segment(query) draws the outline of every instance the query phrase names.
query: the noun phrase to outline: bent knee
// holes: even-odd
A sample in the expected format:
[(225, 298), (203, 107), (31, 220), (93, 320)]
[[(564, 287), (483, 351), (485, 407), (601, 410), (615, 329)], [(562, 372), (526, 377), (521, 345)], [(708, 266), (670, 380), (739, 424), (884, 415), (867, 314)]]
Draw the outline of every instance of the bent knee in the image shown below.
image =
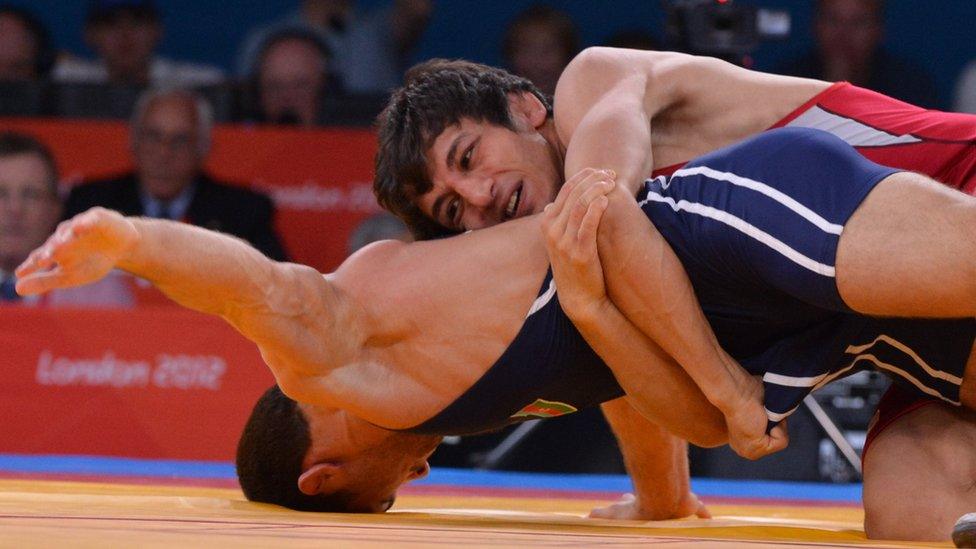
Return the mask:
[[(907, 541), (947, 541), (952, 534), (952, 525), (966, 511), (956, 511), (954, 506), (943, 500), (928, 500), (924, 498), (908, 498), (898, 502), (890, 498), (885, 501), (864, 502), (864, 534), (870, 539), (877, 539)], [(931, 508), (932, 504), (941, 507), (941, 509)]]

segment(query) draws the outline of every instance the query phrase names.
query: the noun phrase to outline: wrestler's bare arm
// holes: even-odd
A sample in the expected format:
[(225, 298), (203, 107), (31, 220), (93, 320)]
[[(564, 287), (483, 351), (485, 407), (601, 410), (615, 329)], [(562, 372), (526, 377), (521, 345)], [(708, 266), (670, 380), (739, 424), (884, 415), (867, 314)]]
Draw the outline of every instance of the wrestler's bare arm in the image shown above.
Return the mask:
[[(192, 309), (221, 316), (260, 347), (262, 353), (280, 383), (291, 389), (301, 386), (294, 381), (303, 376), (318, 375), (323, 364), (331, 364), (318, 332), (328, 325), (330, 316), (325, 314), (329, 289), (318, 272), (308, 267), (271, 261), (248, 244), (236, 238), (185, 224), (166, 221), (124, 217), (113, 211), (95, 208), (63, 223), (44, 245), (33, 252), (18, 270), (18, 290), (27, 293), (40, 293), (56, 288), (76, 286), (96, 281), (114, 268), (119, 268), (150, 281), (179, 304)], [(316, 395), (312, 402), (328, 405), (322, 398), (328, 395)]]
[[(599, 231), (600, 255), (607, 269), (610, 297), (633, 323), (662, 346), (688, 372), (709, 400), (725, 414), (734, 448), (743, 455), (759, 455), (745, 446), (763, 446), (768, 454), (772, 443), (758, 424), (761, 415), (754, 408), (761, 405), (761, 396), (757, 399), (754, 385), (744, 370), (722, 350), (704, 316), (684, 269), (670, 247), (634, 203), (633, 194), (652, 170), (652, 120), (660, 114), (680, 107), (690, 92), (679, 84), (678, 74), (702, 70), (718, 61), (688, 56), (653, 57), (643, 52), (592, 47), (576, 58), (566, 72), (557, 89), (555, 123), (561, 139), (567, 145), (564, 170), (570, 176), (585, 168), (608, 168), (615, 172), (617, 188), (610, 194), (610, 205)], [(624, 371), (610, 365), (621, 384), (627, 376), (639, 377), (642, 373)], [(554, 205), (571, 190), (567, 181)], [(785, 438), (775, 441), (785, 447)]]
[[(597, 47), (585, 50), (571, 62), (561, 77), (555, 95), (555, 122), (562, 142), (571, 144), (575, 129), (604, 98), (613, 97), (610, 107), (617, 101), (630, 104), (618, 116), (640, 116), (651, 123), (651, 147), (637, 153), (654, 156), (640, 157), (645, 171), (632, 172), (635, 167), (619, 166), (622, 183), (635, 192), (651, 168), (660, 168), (684, 162), (767, 129), (828, 86), (827, 82), (751, 71), (718, 59), (671, 52), (651, 52)], [(618, 85), (628, 79), (641, 81), (640, 98), (624, 97)], [(634, 146), (622, 136), (614, 134), (615, 125), (611, 119), (606, 122), (608, 131), (600, 138), (612, 140), (613, 146)], [(619, 152), (607, 150), (608, 159), (615, 159)]]
[(624, 496), (622, 500), (606, 507), (593, 510), (589, 516), (596, 518), (607, 518), (631, 520), (661, 520), (696, 515), (704, 519), (710, 516), (704, 507), (690, 491), (687, 442), (675, 436), (666, 429), (643, 416), (633, 404), (633, 399), (625, 397), (602, 404), (601, 408), (618, 441), (626, 468), (633, 482), (635, 497)]
[[(651, 147), (651, 120), (659, 107), (670, 104), (669, 92), (662, 83), (651, 83), (657, 78), (652, 70), (642, 66), (640, 53), (596, 48), (588, 50), (576, 58), (559, 85), (556, 102), (564, 101), (556, 116), (557, 129), (567, 146), (564, 170), (569, 177), (586, 168), (608, 168), (613, 170), (618, 188), (611, 195), (632, 199), (640, 183), (652, 172)], [(611, 298), (639, 296), (641, 306), (622, 311), (685, 368), (712, 403), (722, 408), (738, 394), (730, 373), (739, 367), (724, 354), (706, 321), (682, 266), (663, 238), (646, 219), (633, 227), (643, 238), (639, 247), (618, 247), (623, 257), (614, 257), (612, 261), (623, 267), (640, 263), (645, 279), (628, 281), (643, 287), (638, 295), (635, 290), (613, 296), (615, 285), (610, 279)], [(590, 80), (576, 82), (572, 77), (573, 72), (599, 76)], [(560, 205), (560, 198), (571, 192), (567, 181), (554, 205)], [(628, 210), (614, 207), (606, 213), (609, 218)], [(641, 372), (626, 373), (614, 370), (619, 379), (631, 375), (641, 376)], [(611, 242), (602, 243), (604, 231), (601, 224), (600, 245), (608, 250)], [(583, 89), (569, 90), (565, 87), (574, 84)], [(632, 312), (638, 312), (644, 317), (635, 319)], [(668, 281), (663, 284), (649, 281)]]
[[(621, 501), (592, 512), (593, 517), (625, 519), (660, 519), (707, 513), (688, 490), (686, 444), (667, 430), (705, 446), (721, 444), (726, 441), (723, 415), (710, 404), (688, 375), (658, 346), (624, 317), (607, 297), (603, 273), (597, 253), (596, 236), (600, 212), (608, 203), (604, 194), (611, 187), (604, 172), (585, 170), (569, 180), (555, 203), (546, 208), (542, 225), (560, 303), (586, 340), (615, 372), (631, 372), (635, 375), (619, 375), (618, 379), (627, 394), (627, 399), (605, 404), (602, 409), (616, 436), (635, 487), (636, 497), (628, 494)], [(586, 183), (599, 182), (588, 189)], [(590, 202), (584, 213), (583, 202)]]

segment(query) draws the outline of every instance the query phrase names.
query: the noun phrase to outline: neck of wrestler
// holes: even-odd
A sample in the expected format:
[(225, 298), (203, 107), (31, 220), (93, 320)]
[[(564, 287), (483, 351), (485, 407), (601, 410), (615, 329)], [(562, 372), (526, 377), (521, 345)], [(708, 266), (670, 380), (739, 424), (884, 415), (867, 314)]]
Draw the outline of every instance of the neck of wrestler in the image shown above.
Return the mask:
[[(563, 172), (567, 148), (558, 134), (553, 116), (548, 118), (545, 121), (542, 126), (537, 129), (538, 133), (545, 139), (549, 146), (550, 156), (554, 165), (558, 167), (557, 172), (563, 177), (559, 182), (560, 187), (566, 178)], [(549, 198), (555, 200), (555, 195)]]

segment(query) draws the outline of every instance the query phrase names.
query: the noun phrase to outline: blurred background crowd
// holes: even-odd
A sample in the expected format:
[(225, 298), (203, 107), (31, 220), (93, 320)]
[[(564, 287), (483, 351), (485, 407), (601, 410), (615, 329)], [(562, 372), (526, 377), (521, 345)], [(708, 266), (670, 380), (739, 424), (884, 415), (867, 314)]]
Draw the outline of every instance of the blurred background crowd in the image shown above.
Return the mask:
[[(240, 236), (274, 259), (299, 259), (282, 237), (275, 216), (281, 200), (253, 181), (226, 181), (208, 170), (215, 129), (236, 125), (256, 131), (272, 128), (324, 138), (314, 132), (337, 127), (368, 128), (409, 65), (433, 57), (458, 57), (504, 66), (551, 94), (563, 68), (584, 46), (603, 45), (717, 55), (757, 70), (854, 83), (924, 107), (976, 113), (976, 3), (966, 0), (919, 3), (906, 0), (753, 0), (745, 12), (729, 12), (698, 26), (688, 18), (694, 5), (727, 5), (731, 2), (672, 0), (577, 0), (482, 2), (467, 0), (272, 0), (256, 3), (230, 3), (219, 0), (25, 0), (0, 3), (0, 305), (55, 307), (134, 307), (139, 287), (119, 275), (87, 289), (58, 292), (42, 299), (20, 298), (13, 290), (13, 269), (51, 233), (57, 221), (98, 205), (125, 213), (178, 220)], [(623, 470), (613, 442), (598, 414), (580, 413), (553, 422), (549, 428), (454, 441), (438, 452), (435, 464), (610, 472)], [(791, 426), (792, 444), (787, 455), (747, 465), (722, 450), (703, 452), (692, 460), (694, 474), (849, 481), (857, 477), (812, 421), (801, 413)], [(112, 121), (125, 125), (129, 144), (117, 153), (127, 158), (127, 169), (82, 181), (68, 181), (44, 137), (2, 122), (23, 119)], [(821, 399), (856, 446), (885, 382), (866, 373), (821, 393)], [(355, 227), (328, 235), (346, 254), (380, 238), (410, 239), (405, 227), (396, 219), (368, 208), (358, 212)], [(579, 456), (564, 463), (553, 463), (552, 455), (563, 452)], [(303, 207), (293, 195), (289, 207)]]

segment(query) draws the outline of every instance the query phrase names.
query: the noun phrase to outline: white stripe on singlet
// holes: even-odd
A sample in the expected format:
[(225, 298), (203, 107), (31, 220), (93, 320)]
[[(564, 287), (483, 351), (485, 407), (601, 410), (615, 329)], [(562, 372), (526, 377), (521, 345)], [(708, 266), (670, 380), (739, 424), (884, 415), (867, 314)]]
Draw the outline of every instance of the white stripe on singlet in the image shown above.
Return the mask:
[(763, 381), (772, 384), (791, 387), (815, 387), (829, 374), (825, 373), (817, 376), (807, 377), (792, 376), (770, 372), (766, 372), (763, 376)]
[(867, 125), (854, 119), (829, 112), (818, 106), (814, 106), (790, 122), (785, 126), (812, 128), (826, 131), (842, 139), (852, 146), (869, 147), (877, 147), (890, 145), (922, 142), (922, 140), (910, 134), (902, 135), (896, 135)]
[(525, 317), (527, 318), (542, 308), (552, 299), (556, 292), (556, 288), (554, 280), (550, 280), (547, 290), (541, 295), (536, 298)]
[(772, 422), (777, 422), (781, 421), (790, 415), (795, 412), (799, 405), (785, 412), (781, 413), (777, 413), (770, 411), (767, 407), (765, 410), (768, 420)]
[(705, 166), (680, 169), (673, 174), (671, 184), (674, 177), (682, 177), (696, 175), (701, 175), (709, 179), (726, 182), (756, 191), (770, 198), (788, 208), (808, 221), (824, 232), (831, 234), (840, 235), (844, 229), (842, 225), (831, 223), (818, 214), (786, 194), (764, 183), (728, 172), (721, 172)]
[(640, 203), (641, 207), (649, 201), (668, 204), (675, 211), (684, 211), (719, 221), (747, 235), (779, 253), (794, 263), (815, 273), (829, 277), (835, 277), (835, 268), (815, 260), (804, 255), (768, 233), (743, 220), (724, 211), (705, 205), (681, 200), (676, 202), (673, 198), (663, 196), (655, 192), (649, 191), (646, 199)]

